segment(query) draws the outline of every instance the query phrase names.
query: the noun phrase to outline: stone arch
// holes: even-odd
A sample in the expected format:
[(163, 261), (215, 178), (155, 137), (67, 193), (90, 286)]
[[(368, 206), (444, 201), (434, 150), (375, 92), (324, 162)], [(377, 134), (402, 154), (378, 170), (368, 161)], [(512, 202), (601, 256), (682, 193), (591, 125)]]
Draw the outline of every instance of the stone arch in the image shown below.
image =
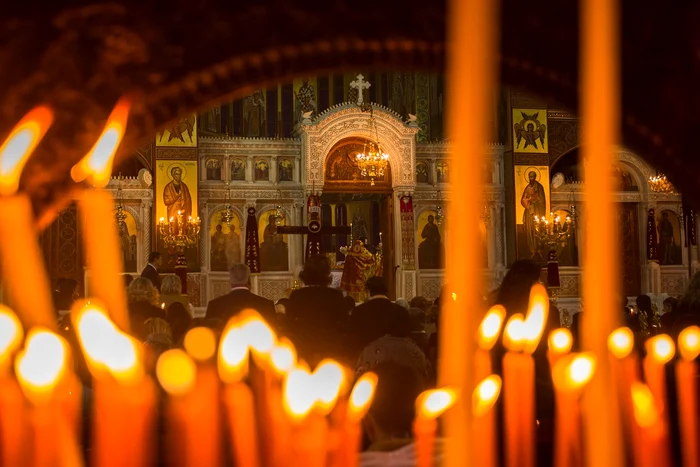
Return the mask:
[[(354, 137), (366, 138), (369, 134), (369, 114), (362, 111), (356, 104), (346, 103), (331, 108), (319, 116), (313, 123), (301, 126), (302, 139), (306, 162), (302, 179), (309, 188), (314, 184), (318, 186), (324, 185), (324, 166), (326, 157), (335, 144), (344, 139)], [(381, 143), (389, 155), (392, 169), (392, 187), (412, 190), (415, 186), (414, 168), (415, 164), (415, 136), (419, 129), (404, 123), (399, 115), (381, 106), (373, 105), (373, 114)]]

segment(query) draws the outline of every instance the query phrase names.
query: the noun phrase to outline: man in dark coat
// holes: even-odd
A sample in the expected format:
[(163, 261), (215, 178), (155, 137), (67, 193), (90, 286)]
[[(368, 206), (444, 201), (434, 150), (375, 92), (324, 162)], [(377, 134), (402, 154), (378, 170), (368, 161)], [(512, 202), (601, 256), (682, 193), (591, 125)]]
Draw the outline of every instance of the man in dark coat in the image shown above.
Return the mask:
[(158, 270), (162, 263), (162, 258), (161, 253), (156, 251), (149, 254), (148, 265), (142, 270), (141, 277), (145, 278), (150, 280), (151, 282), (158, 290), (160, 293), (161, 285), (161, 280), (159, 275)]
[(250, 270), (247, 265), (238, 263), (233, 265), (229, 270), (231, 291), (227, 294), (210, 301), (207, 308), (206, 315), (206, 319), (218, 319), (225, 323), (232, 317), (238, 314), (244, 309), (251, 308), (259, 312), (264, 319), (273, 327), (275, 323), (275, 310), (274, 303), (270, 300), (255, 294), (250, 291)]

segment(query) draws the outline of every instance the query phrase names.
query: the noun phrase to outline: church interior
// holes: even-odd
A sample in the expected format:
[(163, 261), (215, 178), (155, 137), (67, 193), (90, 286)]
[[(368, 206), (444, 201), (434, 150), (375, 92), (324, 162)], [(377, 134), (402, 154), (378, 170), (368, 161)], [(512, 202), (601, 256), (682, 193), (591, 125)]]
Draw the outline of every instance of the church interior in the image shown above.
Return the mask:
[[(439, 73), (358, 71), (308, 77), (258, 88), (241, 99), (225, 102), (175, 122), (115, 168), (107, 189), (114, 195), (125, 273), (139, 275), (153, 250), (163, 253), (162, 273), (173, 273), (178, 257), (177, 249), (166, 242), (167, 230), (178, 210), (167, 204), (173, 180), (177, 177), (189, 195), (184, 217), (200, 218), (199, 234), (185, 250), (187, 269), (186, 292), (196, 311), (202, 314), (209, 301), (229, 291), (228, 266), (245, 261), (253, 270), (252, 291), (276, 301), (298, 285), (309, 237), (309, 196), (320, 195), (318, 250), (329, 258), (333, 267), (333, 287), (340, 287), (347, 248), (361, 238), (390, 286), (391, 298), (438, 297), (444, 282), (444, 254), (449, 248), (445, 232), (451, 227), (446, 207), (451, 201), (450, 166), (454, 156), (449, 139), (445, 137), (445, 77)], [(483, 148), (485, 163), (473, 169), (474, 180), (484, 182), (481, 214), (472, 221), (480, 225), (483, 248), (481, 262), (485, 296), (498, 287), (510, 264), (521, 258), (538, 261), (565, 320), (581, 309), (581, 259), (585, 245), (579, 218), (586, 213), (595, 216), (596, 207), (584, 204), (585, 168), (579, 160), (580, 128), (578, 116), (547, 100), (504, 85), (493, 94), (489, 145)], [(647, 293), (660, 310), (665, 297), (681, 295), (699, 266), (696, 236), (697, 218), (674, 187), (660, 173), (632, 151), (620, 146), (615, 153), (614, 175), (617, 180), (615, 225), (600, 225), (617, 231), (623, 291), (628, 298)], [(42, 252), (52, 281), (65, 278), (77, 280), (86, 296), (90, 288), (90, 272), (81, 249), (80, 219), (74, 204), (65, 208), (41, 235)], [(382, 174), (364, 175), (356, 156), (366, 150), (367, 142), (377, 142), (389, 157)], [(554, 279), (546, 274), (552, 251), (559, 271)], [(254, 267), (248, 252), (254, 242), (258, 252)]]

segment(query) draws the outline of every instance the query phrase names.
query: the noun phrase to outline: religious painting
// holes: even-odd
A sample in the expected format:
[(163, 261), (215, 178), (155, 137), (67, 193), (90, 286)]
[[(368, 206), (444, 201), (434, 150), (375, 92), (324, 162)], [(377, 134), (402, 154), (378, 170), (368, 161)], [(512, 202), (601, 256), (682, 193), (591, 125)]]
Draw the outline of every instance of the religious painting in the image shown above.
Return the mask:
[[(577, 237), (576, 239), (575, 227), (572, 223), (569, 227), (572, 231), (570, 237), (564, 242), (558, 245), (556, 251), (558, 262), (560, 266), (579, 266)], [(558, 210), (553, 213), (555, 217), (559, 217), (560, 223), (560, 228), (567, 228), (566, 223), (566, 218), (572, 214), (568, 211), (564, 210)]]
[[(287, 271), (289, 267), (288, 242), (287, 235), (280, 234), (276, 233), (275, 228), (276, 217), (275, 210), (268, 210), (261, 213), (258, 222), (258, 237), (261, 241), (259, 250), (260, 256), (261, 271)], [(284, 219), (281, 225), (285, 225)]]
[[(170, 218), (177, 220), (178, 212), (182, 213), (183, 221), (187, 222), (190, 217), (198, 217), (197, 201), (198, 197), (198, 161), (174, 160), (158, 160), (156, 166), (155, 182), (156, 224), (156, 232), (158, 243), (158, 249), (164, 256), (164, 262), (163, 266), (166, 270), (174, 268), (177, 255), (175, 248), (166, 248), (161, 237), (157, 224), (159, 219), (163, 218), (167, 223)], [(189, 270), (199, 270), (197, 246), (186, 250), (187, 265)]]
[(430, 169), (428, 164), (424, 161), (420, 161), (416, 163), (416, 183), (430, 184)]
[(639, 188), (635, 178), (627, 168), (620, 164), (613, 164), (613, 171), (615, 182), (617, 185), (617, 189), (621, 191), (639, 191)]
[(252, 94), (244, 98), (242, 103), (243, 109), (243, 136), (248, 137), (263, 137), (267, 136), (266, 125), (266, 109), (265, 94), (263, 90), (255, 90)]
[(206, 180), (221, 180), (221, 161), (216, 158), (211, 158), (206, 161)]
[(516, 242), (519, 259), (530, 259), (543, 262), (547, 260), (547, 252), (542, 250), (540, 245), (536, 238), (534, 218), (548, 215), (550, 207), (550, 197), (549, 166), (535, 166), (515, 165), (514, 169), (515, 175), (515, 194)]
[(436, 164), (437, 182), (440, 183), (449, 183), (450, 179), (450, 171), (449, 162), (441, 161)]
[(514, 152), (525, 153), (547, 153), (549, 150), (547, 130), (547, 113), (546, 109), (513, 109), (513, 136)]
[(158, 132), (156, 136), (156, 146), (163, 147), (197, 147), (197, 136), (196, 115), (190, 115), (190, 116), (182, 118), (168, 127)]
[(299, 123), (306, 118), (306, 119), (310, 119), (316, 116), (317, 112), (316, 84), (316, 78), (305, 77), (300, 80), (294, 80), (293, 84), (295, 117), (295, 123)]
[(254, 177), (255, 181), (269, 181), (269, 163), (265, 160), (256, 160), (254, 168)]
[(431, 210), (425, 210), (418, 216), (417, 223), (416, 239), (418, 244), (418, 265), (419, 269), (443, 269), (444, 245), (444, 232), (443, 225), (438, 225), (436, 219), (437, 211)]
[(285, 158), (281, 158), (278, 163), (278, 181), (282, 182), (283, 181), (293, 181), (293, 176), (294, 164), (292, 160)]
[(680, 235), (681, 229), (679, 219), (675, 212), (668, 210), (659, 210), (656, 214), (656, 222), (658, 245), (659, 265), (682, 265), (682, 247)]
[(363, 191), (384, 191), (391, 187), (391, 166), (389, 162), (383, 176), (375, 177), (375, 185), (371, 186), (371, 180), (367, 177), (363, 177), (357, 163), (356, 155), (365, 151), (365, 139), (356, 137), (344, 139), (334, 145), (326, 158), (324, 171), (325, 173), (325, 183), (326, 189), (352, 190), (353, 192), (357, 188)]
[(230, 179), (233, 181), (244, 181), (246, 178), (245, 170), (246, 166), (245, 160), (239, 159), (231, 159), (231, 175)]
[(125, 209), (122, 209), (122, 214), (125, 215), (124, 222), (117, 224), (120, 246), (124, 268), (124, 272), (138, 272), (137, 257), (137, 229), (135, 219), (131, 213)]
[(239, 216), (234, 212), (233, 217), (230, 223), (223, 222), (221, 218), (224, 210), (219, 210), (212, 215), (209, 226), (210, 248), (210, 271), (228, 271), (233, 264), (242, 262), (241, 240), (242, 236), (241, 222)]

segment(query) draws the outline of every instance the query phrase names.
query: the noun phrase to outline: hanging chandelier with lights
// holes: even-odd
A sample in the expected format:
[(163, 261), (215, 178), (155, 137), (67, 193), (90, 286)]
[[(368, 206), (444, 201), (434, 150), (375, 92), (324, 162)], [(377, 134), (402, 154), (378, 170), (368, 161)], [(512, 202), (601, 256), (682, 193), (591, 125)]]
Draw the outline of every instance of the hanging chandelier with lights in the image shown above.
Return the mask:
[(378, 133), (376, 123), (372, 113), (372, 109), (370, 107), (369, 132), (369, 136), (364, 145), (363, 152), (356, 155), (357, 164), (363, 178), (369, 178), (371, 182), (371, 186), (375, 186), (375, 179), (379, 178), (383, 178), (389, 161), (389, 155), (385, 153), (379, 141)]
[(649, 177), (649, 185), (651, 190), (657, 193), (676, 194), (675, 188), (667, 178), (664, 174), (657, 173), (657, 175)]

